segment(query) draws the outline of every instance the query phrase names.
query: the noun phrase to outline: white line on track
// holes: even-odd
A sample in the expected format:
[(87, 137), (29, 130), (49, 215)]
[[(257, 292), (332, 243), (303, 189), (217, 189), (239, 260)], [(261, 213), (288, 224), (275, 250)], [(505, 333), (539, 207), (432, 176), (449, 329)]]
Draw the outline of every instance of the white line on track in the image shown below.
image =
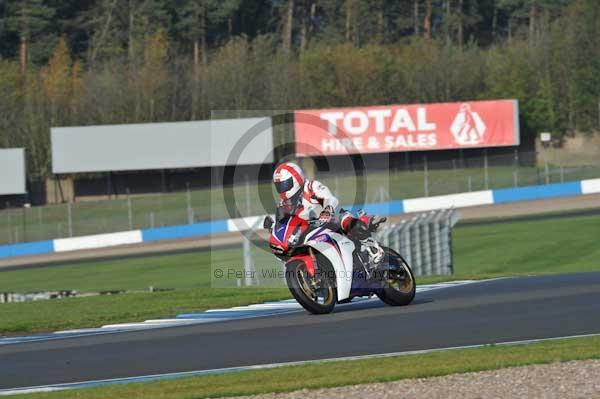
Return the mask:
[[(261, 304), (255, 304), (224, 309), (213, 309), (201, 312), (182, 314), (178, 315), (174, 318), (164, 319), (155, 319), (138, 322), (105, 325), (97, 328), (88, 328), (61, 331), (40, 335), (13, 337), (0, 337), (0, 346), (5, 345), (81, 337), (86, 336), (124, 332), (198, 324), (211, 323), (260, 317), (279, 315), (303, 311), (302, 307), (293, 299), (274, 302), (268, 302)], [(488, 280), (466, 280), (437, 283), (417, 286), (417, 293), (446, 288), (450, 288), (464, 285), (492, 281)], [(351, 303), (340, 306), (347, 306), (368, 301), (377, 301), (377, 298), (356, 298)]]
[(0, 396), (35, 393), (50, 392), (103, 386), (146, 382), (170, 379), (232, 373), (237, 372), (278, 368), (283, 367), (322, 363), (393, 357), (449, 351), (497, 346), (512, 346), (559, 340), (600, 336), (600, 333), (579, 335), (511, 341), (487, 344), (479, 344), (462, 346), (398, 352), (342, 357), (291, 362), (264, 364), (247, 366), (202, 370), (120, 378), (86, 381), (80, 382), (16, 388), (0, 390)]

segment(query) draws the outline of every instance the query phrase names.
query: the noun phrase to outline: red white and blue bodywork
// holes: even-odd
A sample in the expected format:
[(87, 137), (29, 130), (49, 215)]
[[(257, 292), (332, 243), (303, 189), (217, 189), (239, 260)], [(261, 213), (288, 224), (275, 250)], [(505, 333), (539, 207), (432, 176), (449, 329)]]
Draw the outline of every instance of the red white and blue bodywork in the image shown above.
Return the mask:
[(337, 295), (338, 301), (342, 301), (351, 297), (353, 288), (354, 272), (354, 256), (355, 244), (349, 238), (326, 226), (319, 226), (315, 227), (308, 222), (295, 215), (278, 216), (271, 232), (270, 245), (274, 252), (289, 264), (293, 261), (299, 260), (305, 263), (309, 274), (314, 275), (318, 267), (315, 263), (316, 259), (309, 252), (303, 251), (293, 252), (295, 248), (309, 247), (326, 257), (333, 268), (335, 275)]

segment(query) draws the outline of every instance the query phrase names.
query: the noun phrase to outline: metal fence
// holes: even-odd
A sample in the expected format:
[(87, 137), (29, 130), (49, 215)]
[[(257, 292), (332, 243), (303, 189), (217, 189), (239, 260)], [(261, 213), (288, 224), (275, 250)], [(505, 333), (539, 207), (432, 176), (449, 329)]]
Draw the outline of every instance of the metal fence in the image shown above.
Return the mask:
[(460, 215), (456, 210), (451, 209), (418, 214), (408, 220), (404, 220), (398, 223), (387, 226), (377, 233), (376, 237), (382, 244), (395, 250), (401, 254), (409, 264), (417, 276), (434, 275), (449, 275), (453, 273), (452, 239), (452, 228), (458, 222)]
[(316, 177), (328, 186), (342, 198), (354, 198), (355, 189), (359, 183), (367, 187), (366, 202), (373, 202), (385, 197), (392, 199), (406, 199), (484, 190), (560, 183), (600, 177), (600, 157), (597, 164), (577, 165), (568, 160), (558, 163), (552, 163), (532, 152), (516, 152), (499, 155), (488, 155), (484, 152), (481, 156), (465, 158), (454, 158), (441, 161), (431, 162), (426, 155), (412, 154), (409, 161), (403, 162), (397, 159), (388, 161), (387, 170), (376, 170), (370, 167), (364, 173), (332, 167), (329, 171), (316, 172)]
[[(79, 200), (73, 203), (24, 208), (13, 208), (0, 211), (0, 244), (15, 243), (173, 225), (194, 223), (205, 220), (231, 218), (227, 204), (234, 203), (242, 216), (266, 214), (274, 211), (276, 194), (269, 182), (258, 182), (251, 176), (241, 176), (235, 186), (226, 192), (218, 183), (212, 188), (143, 195), (125, 195), (116, 199), (91, 201)], [(372, 167), (358, 174), (350, 168), (332, 168), (328, 171), (317, 171), (315, 176), (331, 189), (344, 205), (423, 197), (481, 190), (555, 183), (600, 177), (600, 165), (572, 166), (568, 162), (557, 164), (542, 161), (535, 163), (535, 153), (518, 153), (510, 154), (451, 159), (432, 163), (424, 156), (412, 154), (409, 162), (404, 163), (398, 160)]]

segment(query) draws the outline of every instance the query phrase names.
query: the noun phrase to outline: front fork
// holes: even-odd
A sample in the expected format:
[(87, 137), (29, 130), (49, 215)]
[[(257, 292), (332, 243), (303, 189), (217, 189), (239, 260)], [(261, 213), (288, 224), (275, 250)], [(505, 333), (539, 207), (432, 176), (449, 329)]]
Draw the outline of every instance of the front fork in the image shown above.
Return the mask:
[(286, 263), (286, 272), (287, 270), (287, 265), (294, 261), (300, 261), (304, 263), (306, 267), (308, 274), (311, 278), (315, 276), (316, 270), (316, 262), (313, 249), (310, 246), (308, 249), (308, 254), (304, 254), (292, 256)]

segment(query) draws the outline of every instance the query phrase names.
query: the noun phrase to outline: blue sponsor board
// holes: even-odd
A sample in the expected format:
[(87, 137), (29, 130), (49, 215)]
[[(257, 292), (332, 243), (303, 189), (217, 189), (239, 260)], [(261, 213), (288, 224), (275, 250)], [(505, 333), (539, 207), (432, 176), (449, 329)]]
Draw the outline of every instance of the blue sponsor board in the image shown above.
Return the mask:
[(50, 253), (54, 252), (54, 245), (52, 239), (47, 241), (43, 241), (24, 243), (5, 245), (0, 246), (0, 258), (37, 255), (43, 254)]
[(552, 198), (565, 196), (582, 195), (581, 182), (575, 182), (543, 185), (529, 186), (518, 188), (502, 189), (492, 190), (493, 194), (493, 204), (539, 199)]
[(386, 202), (365, 204), (360, 206), (348, 206), (342, 208), (350, 211), (354, 213), (358, 212), (360, 209), (364, 210), (367, 214), (374, 215), (389, 216), (394, 215), (398, 215), (404, 213), (404, 206), (402, 200), (395, 200)]
[(210, 235), (228, 232), (226, 220), (216, 220), (218, 221), (203, 222), (194, 224), (162, 227), (142, 230), (142, 242), (176, 239)]

